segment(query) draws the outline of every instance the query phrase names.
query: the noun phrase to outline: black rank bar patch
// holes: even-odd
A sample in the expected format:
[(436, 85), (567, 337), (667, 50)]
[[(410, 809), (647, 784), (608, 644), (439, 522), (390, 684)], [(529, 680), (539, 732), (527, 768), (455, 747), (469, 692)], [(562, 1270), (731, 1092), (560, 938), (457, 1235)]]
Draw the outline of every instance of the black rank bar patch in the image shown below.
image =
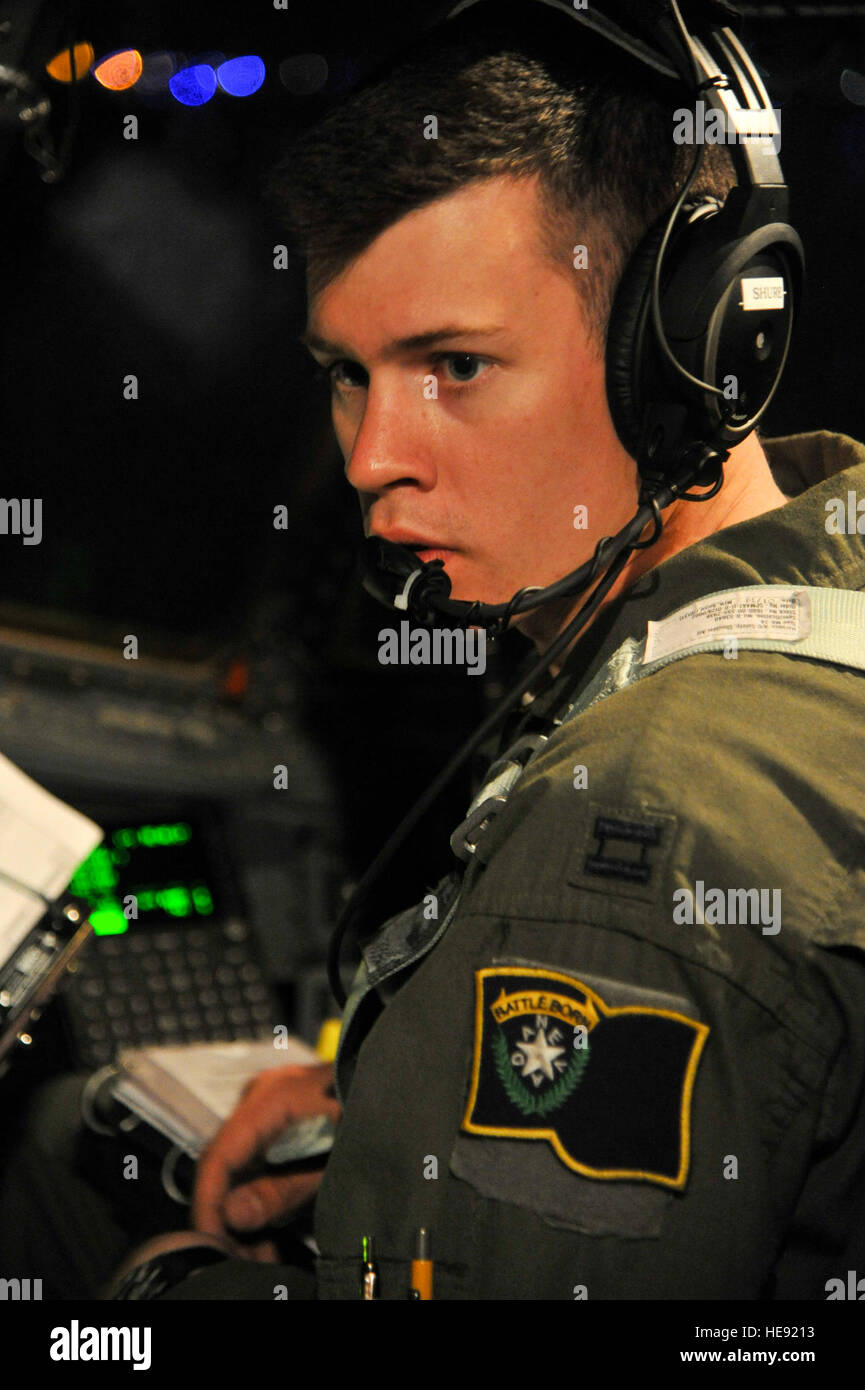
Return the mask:
[(700, 1056), (709, 1032), (708, 1026), (671, 1010), (633, 1006), (613, 1008), (577, 978), (552, 970), (529, 967), (498, 967), (476, 970), (476, 1018), (471, 1090), (461, 1129), (475, 1135), (546, 1140), (567, 1167), (591, 1178), (640, 1180), (680, 1189), (685, 1186), (689, 1167), (691, 1097)]
[[(594, 833), (598, 840), (597, 850), (586, 858), (584, 870), (587, 874), (645, 884), (649, 882), (651, 875), (651, 866), (647, 859), (648, 851), (660, 843), (662, 831), (660, 825), (644, 821), (628, 820), (599, 816), (595, 820)], [(639, 859), (626, 858), (620, 853), (605, 853), (608, 841), (639, 849)]]

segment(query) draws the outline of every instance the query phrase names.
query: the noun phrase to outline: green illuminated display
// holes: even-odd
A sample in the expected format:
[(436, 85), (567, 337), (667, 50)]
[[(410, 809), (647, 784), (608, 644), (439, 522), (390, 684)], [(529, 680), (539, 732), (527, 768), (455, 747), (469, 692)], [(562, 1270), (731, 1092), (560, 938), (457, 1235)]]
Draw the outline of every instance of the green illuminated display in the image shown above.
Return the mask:
[(139, 845), (148, 847), (170, 845), (187, 843), (191, 839), (192, 831), (188, 823), (181, 822), (171, 824), (151, 825), (115, 830), (112, 834), (112, 842), (119, 848), (131, 848)]
[(120, 934), (128, 929), (128, 923), (119, 907), (109, 903), (100, 905), (92, 910), (90, 914), (90, 920), (96, 935)]
[[(177, 872), (179, 865), (167, 866), (166, 876), (154, 878), (152, 859), (147, 859), (147, 868), (139, 878), (131, 864), (136, 851), (186, 846), (192, 838), (192, 827), (184, 821), (122, 828), (112, 832), (110, 842), (97, 847), (78, 869), (70, 884), (71, 891), (91, 904), (90, 920), (97, 935), (120, 934), (128, 930), (129, 922), (123, 910), (125, 898), (135, 896), (138, 914), (159, 913), (178, 919), (212, 915), (215, 909), (211, 893), (198, 872)], [(121, 885), (121, 873), (126, 869), (125, 882)]]

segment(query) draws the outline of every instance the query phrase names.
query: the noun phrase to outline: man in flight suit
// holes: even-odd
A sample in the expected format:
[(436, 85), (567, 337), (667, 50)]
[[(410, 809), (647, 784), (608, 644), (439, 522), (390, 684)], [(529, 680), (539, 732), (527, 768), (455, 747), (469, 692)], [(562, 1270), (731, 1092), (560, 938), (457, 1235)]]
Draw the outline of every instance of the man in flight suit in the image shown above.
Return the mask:
[[(345, 1114), (316, 1200), (317, 1297), (356, 1298), (361, 1237), (374, 1234), (382, 1297), (405, 1298), (417, 1227), (431, 1229), (439, 1298), (826, 1298), (828, 1281), (865, 1264), (865, 943), (861, 909), (865, 836), (865, 760), (855, 754), (865, 706), (862, 670), (734, 642), (688, 654), (562, 720), (626, 640), (708, 594), (768, 584), (790, 589), (865, 587), (862, 535), (831, 523), (839, 499), (865, 495), (865, 449), (845, 438), (823, 433), (761, 442), (754, 433), (731, 452), (721, 493), (701, 506), (675, 502), (656, 545), (634, 554), (599, 617), (525, 708), (521, 729), (549, 735), (496, 815), (452, 842), (467, 864), (455, 911), (448, 880), (435, 917), (423, 905), (374, 937), (345, 1017), (336, 1079)], [(636, 478), (608, 415), (597, 319), (615, 252), (589, 214), (560, 245), (585, 244), (599, 276), (543, 256), (544, 176), (558, 156), (547, 67), (498, 55), (466, 71), (458, 107), (436, 61), (336, 114), (289, 185), (308, 211), (310, 348), (331, 377), (334, 427), (370, 534), (416, 546), (424, 559), (443, 557), (456, 597), (501, 602), (527, 583), (544, 586), (585, 559), (633, 513)], [(287, 1206), (289, 1186), (242, 1184), (224, 1206), (230, 1172), (270, 1104), (280, 1112), (278, 1077), (264, 1078), (200, 1167), (197, 1224), (215, 1235), (244, 1227), (242, 1203), (258, 1193), (263, 1207), (245, 1213), (253, 1229)], [(417, 183), (443, 190), (376, 228), (376, 192), (406, 176), (398, 145), (415, 113), (440, 111), (438, 140), (416, 141)], [(577, 606), (567, 601), (534, 610), (520, 625), (543, 651)], [(364, 132), (355, 208), (326, 203), (356, 153), (350, 130)], [(620, 118), (604, 157), (627, 161), (628, 98), (620, 94), (596, 119)], [(533, 169), (530, 132), (546, 123), (549, 144)], [(672, 652), (697, 640), (692, 629), (656, 636)], [(573, 530), (575, 503), (587, 506), (588, 532)], [(811, 619), (803, 608), (791, 634), (800, 641)], [(435, 400), (421, 389), (431, 372), (439, 383)], [(370, 188), (364, 178), (374, 162), (385, 172)]]
[[(330, 1068), (272, 1070), (256, 1080), (199, 1165), (194, 1227), (254, 1261), (225, 1260), (175, 1285), (167, 1298), (270, 1297), (281, 1284), (295, 1297), (357, 1298), (361, 1238), (374, 1236), (380, 1297), (406, 1298), (418, 1227), (431, 1230), (438, 1299), (825, 1299), (831, 1281), (865, 1265), (865, 937), (861, 908), (865, 854), (865, 677), (852, 663), (805, 654), (823, 619), (812, 590), (865, 590), (865, 548), (855, 527), (828, 524), (851, 495), (865, 498), (865, 448), (842, 436), (822, 432), (767, 441), (753, 433), (731, 450), (721, 491), (701, 506), (675, 501), (654, 546), (634, 553), (592, 624), (511, 719), (500, 751), (521, 739), (510, 769), (528, 763), (492, 813), (468, 819), (453, 838), (459, 866), (426, 901), (372, 935), (346, 1011), (332, 1097)], [(590, 558), (600, 537), (620, 529), (636, 510), (638, 474), (611, 421), (605, 387), (603, 335), (618, 274), (646, 227), (673, 203), (682, 175), (667, 108), (634, 77), (591, 72), (565, 87), (550, 64), (511, 45), (463, 61), (436, 49), (336, 110), (283, 177), (309, 260), (309, 347), (330, 376), (335, 430), (367, 532), (444, 559), (454, 597), (504, 603), (523, 585), (545, 586)], [(289, 1120), (322, 1111), (342, 1118), (323, 1174), (248, 1178), (248, 1168)], [(768, 584), (779, 593), (736, 610), (770, 638), (754, 648), (705, 606), (650, 631), (657, 668), (644, 678), (621, 680), (623, 644), (709, 595)], [(315, 1196), (316, 1274), (285, 1271), (274, 1232)], [(517, 625), (543, 651), (583, 600), (539, 606)], [(730, 167), (712, 150), (700, 189), (724, 199)], [(438, 111), (438, 137), (423, 139), (424, 117)]]

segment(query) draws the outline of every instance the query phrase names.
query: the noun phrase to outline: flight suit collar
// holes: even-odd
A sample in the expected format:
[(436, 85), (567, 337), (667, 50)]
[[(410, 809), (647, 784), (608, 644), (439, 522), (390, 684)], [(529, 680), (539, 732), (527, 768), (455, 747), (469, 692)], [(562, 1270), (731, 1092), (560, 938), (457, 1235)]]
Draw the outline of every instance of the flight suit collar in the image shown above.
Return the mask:
[(861, 534), (829, 534), (826, 528), (827, 502), (852, 490), (865, 499), (865, 446), (847, 436), (826, 431), (814, 432), (760, 440), (776, 482), (790, 500), (780, 508), (721, 530), (674, 555), (640, 577), (619, 599), (607, 607), (571, 652), (556, 677), (548, 677), (524, 704), (520, 731), (549, 724), (565, 702), (573, 699), (628, 637), (641, 640), (647, 624), (708, 593), (749, 584), (820, 584), (853, 589), (865, 588), (865, 547)]

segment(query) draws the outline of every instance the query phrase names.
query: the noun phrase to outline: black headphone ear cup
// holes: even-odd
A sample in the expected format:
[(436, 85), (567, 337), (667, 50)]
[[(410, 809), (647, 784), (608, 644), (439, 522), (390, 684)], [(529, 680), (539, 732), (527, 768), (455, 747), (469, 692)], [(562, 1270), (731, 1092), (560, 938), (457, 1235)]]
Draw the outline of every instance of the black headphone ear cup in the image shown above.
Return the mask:
[(644, 358), (645, 323), (644, 310), (647, 305), (656, 259), (669, 219), (667, 215), (649, 229), (633, 253), (624, 271), (615, 295), (608, 325), (605, 354), (606, 390), (611, 417), (620, 441), (630, 455), (635, 458), (639, 448), (641, 425), (640, 380)]

